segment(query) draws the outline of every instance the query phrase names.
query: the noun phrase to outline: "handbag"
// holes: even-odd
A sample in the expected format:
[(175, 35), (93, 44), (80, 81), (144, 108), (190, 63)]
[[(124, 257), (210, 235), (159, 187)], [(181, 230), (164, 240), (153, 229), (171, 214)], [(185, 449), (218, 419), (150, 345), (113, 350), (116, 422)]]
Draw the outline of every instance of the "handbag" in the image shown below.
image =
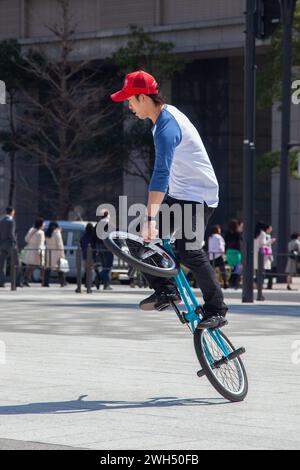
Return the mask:
[(272, 248), (270, 246), (266, 246), (266, 245), (262, 247), (261, 248), (261, 252), (266, 256), (271, 256), (272, 254)]
[(60, 258), (58, 262), (58, 270), (65, 273), (69, 272), (69, 264), (68, 260), (64, 258)]
[(289, 257), (291, 259), (297, 262), (300, 262), (300, 255), (298, 251), (296, 250), (294, 250), (290, 252)]

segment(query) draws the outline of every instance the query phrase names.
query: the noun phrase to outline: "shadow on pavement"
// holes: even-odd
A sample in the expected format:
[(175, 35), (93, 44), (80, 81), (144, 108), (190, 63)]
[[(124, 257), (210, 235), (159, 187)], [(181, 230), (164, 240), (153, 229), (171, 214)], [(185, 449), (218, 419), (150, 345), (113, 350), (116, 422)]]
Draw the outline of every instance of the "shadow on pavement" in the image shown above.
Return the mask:
[(163, 408), (177, 406), (207, 406), (228, 404), (231, 403), (222, 398), (215, 398), (211, 399), (205, 398), (199, 398), (179, 399), (175, 397), (163, 397), (151, 398), (146, 401), (138, 401), (134, 402), (124, 401), (84, 401), (82, 396), (76, 400), (61, 402), (32, 403), (22, 405), (0, 406), (0, 415), (36, 414), (67, 413), (79, 413), (97, 411), (123, 410), (121, 409), (157, 408)]

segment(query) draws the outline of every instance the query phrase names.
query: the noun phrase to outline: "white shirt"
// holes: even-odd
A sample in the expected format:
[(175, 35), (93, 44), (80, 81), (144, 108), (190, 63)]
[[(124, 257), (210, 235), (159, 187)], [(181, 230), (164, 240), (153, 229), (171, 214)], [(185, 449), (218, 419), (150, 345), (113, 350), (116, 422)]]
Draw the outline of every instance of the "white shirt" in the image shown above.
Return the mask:
[(209, 237), (208, 244), (209, 259), (211, 260), (216, 259), (221, 256), (225, 253), (225, 242), (223, 238), (220, 234), (214, 234)]
[(152, 131), (154, 136), (155, 151), (156, 155), (154, 170), (149, 187), (149, 191), (158, 191), (167, 192), (172, 197), (176, 199), (204, 203), (211, 207), (217, 207), (219, 199), (219, 186), (211, 163), (201, 138), (196, 128), (186, 116), (174, 106), (169, 105), (165, 105), (160, 114)]

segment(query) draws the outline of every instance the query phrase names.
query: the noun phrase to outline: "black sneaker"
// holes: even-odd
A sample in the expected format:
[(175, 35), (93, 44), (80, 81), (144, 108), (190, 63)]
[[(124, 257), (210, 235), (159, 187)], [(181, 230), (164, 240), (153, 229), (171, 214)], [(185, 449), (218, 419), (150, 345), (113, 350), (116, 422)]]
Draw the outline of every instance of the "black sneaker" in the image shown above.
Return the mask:
[(155, 292), (147, 298), (140, 302), (139, 307), (142, 310), (148, 311), (153, 310), (158, 310), (160, 311), (165, 309), (169, 306), (171, 302), (175, 302), (177, 304), (181, 302), (181, 298), (179, 292), (176, 290), (167, 292), (162, 290)]
[(218, 315), (214, 314), (210, 315), (207, 313), (203, 318), (199, 324), (197, 328), (200, 329), (213, 329), (220, 328), (228, 324), (228, 321), (226, 320), (224, 315)]

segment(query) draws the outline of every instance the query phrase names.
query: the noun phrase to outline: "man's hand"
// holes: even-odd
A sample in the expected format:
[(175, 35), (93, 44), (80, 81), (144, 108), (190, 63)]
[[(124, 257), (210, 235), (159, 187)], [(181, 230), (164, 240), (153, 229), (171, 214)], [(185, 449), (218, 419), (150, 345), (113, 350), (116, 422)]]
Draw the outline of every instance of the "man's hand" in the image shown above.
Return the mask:
[(158, 230), (156, 228), (156, 221), (154, 220), (150, 221), (149, 221), (144, 224), (142, 230), (142, 236), (145, 242), (149, 242), (156, 239), (158, 234)]

